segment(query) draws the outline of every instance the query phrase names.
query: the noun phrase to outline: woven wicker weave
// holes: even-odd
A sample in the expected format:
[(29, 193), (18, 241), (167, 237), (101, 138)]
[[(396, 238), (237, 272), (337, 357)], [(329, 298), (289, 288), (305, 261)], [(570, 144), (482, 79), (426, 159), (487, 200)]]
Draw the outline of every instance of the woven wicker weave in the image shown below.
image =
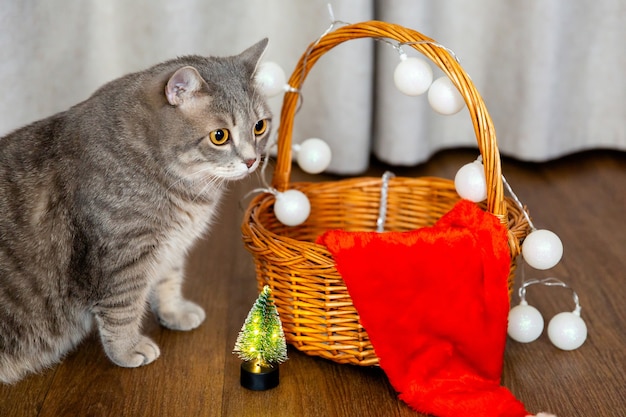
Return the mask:
[[(294, 227), (283, 226), (273, 215), (274, 196), (270, 193), (256, 196), (247, 208), (242, 226), (244, 244), (254, 257), (259, 287), (269, 284), (282, 321), (287, 342), (306, 353), (339, 362), (360, 365), (378, 365), (378, 360), (341, 277), (336, 270), (333, 258), (325, 247), (314, 243), (317, 236), (330, 229), (341, 229), (353, 231), (376, 230), (382, 182), (381, 178), (356, 178), (330, 182), (306, 183), (290, 183), (292, 132), (298, 97), (297, 92), (287, 92), (284, 98), (278, 135), (278, 152), (272, 185), (279, 191), (298, 188), (308, 196), (312, 209), (311, 215), (304, 224)], [(520, 210), (503, 195), (500, 160), (493, 125), (484, 103), (469, 77), (449, 52), (418, 32), (397, 25), (373, 21), (341, 27), (325, 35), (306, 50), (288, 81), (294, 91), (299, 90), (308, 72), (323, 54), (344, 41), (365, 37), (389, 39), (408, 44), (430, 59), (451, 79), (463, 96), (470, 114), (485, 169), (488, 192), (485, 208), (508, 226), (512, 263), (509, 285), (512, 289), (515, 266), (514, 260), (520, 251), (520, 242), (528, 232), (528, 226)], [(452, 180), (430, 177), (416, 178), (394, 178), (389, 181), (385, 230), (404, 231), (432, 225), (459, 200)]]

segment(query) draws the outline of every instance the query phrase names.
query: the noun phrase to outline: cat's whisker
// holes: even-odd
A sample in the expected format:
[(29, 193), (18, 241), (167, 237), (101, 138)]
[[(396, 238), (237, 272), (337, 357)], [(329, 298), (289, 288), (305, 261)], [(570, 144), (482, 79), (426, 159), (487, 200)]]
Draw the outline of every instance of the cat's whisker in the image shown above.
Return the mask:
[[(205, 193), (207, 189), (211, 188), (219, 190), (221, 189), (226, 181), (223, 177), (212, 176), (205, 179), (205, 183), (198, 193), (197, 193), (191, 201), (195, 203), (198, 198)], [(195, 174), (202, 172), (200, 171)]]
[[(184, 177), (180, 177), (172, 183), (169, 186), (165, 191), (165, 194), (169, 193), (171, 190), (173, 188), (186, 179)], [(165, 170), (167, 175), (172, 177), (174, 178), (178, 176), (173, 171), (170, 167), (166, 167)]]
[[(193, 185), (197, 183), (198, 180), (194, 178), (203, 173), (212, 171), (212, 167), (204, 167), (184, 177), (179, 178), (171, 184), (165, 191), (166, 194), (170, 192), (173, 188), (180, 184), (184, 181), (190, 181), (190, 187), (188, 188), (193, 188)], [(216, 183), (219, 178), (215, 176), (210, 176), (212, 177), (207, 177), (211, 180), (209, 184), (204, 184), (202, 189), (200, 193), (196, 193), (196, 196), (192, 200), (193, 202), (197, 198), (198, 194), (202, 194), (211, 183)], [(174, 177), (177, 176), (171, 169), (168, 169), (169, 174)], [(221, 184), (220, 182), (220, 186), (215, 188), (221, 189)], [(205, 182), (206, 178), (200, 178)]]
[(190, 201), (195, 204), (199, 198), (204, 194), (205, 194), (207, 189), (214, 187), (217, 182), (217, 180), (211, 179), (212, 180), (207, 180), (203, 181), (204, 183), (198, 192), (194, 193), (193, 197), (191, 197)]

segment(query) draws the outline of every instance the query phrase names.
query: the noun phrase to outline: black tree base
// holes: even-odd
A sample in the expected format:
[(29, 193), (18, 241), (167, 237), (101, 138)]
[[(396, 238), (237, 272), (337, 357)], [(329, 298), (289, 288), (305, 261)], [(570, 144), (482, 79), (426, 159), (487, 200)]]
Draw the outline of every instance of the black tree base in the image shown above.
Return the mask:
[(271, 366), (265, 366), (256, 361), (248, 361), (241, 364), (240, 384), (245, 388), (256, 391), (261, 391), (270, 389), (279, 385), (279, 365)]

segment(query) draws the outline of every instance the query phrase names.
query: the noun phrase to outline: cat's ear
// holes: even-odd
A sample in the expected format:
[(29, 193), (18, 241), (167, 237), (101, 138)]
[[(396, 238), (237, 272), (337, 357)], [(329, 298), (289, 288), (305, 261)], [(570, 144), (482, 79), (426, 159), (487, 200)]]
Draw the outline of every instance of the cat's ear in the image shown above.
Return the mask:
[(171, 105), (178, 106), (190, 99), (205, 87), (206, 83), (197, 70), (193, 67), (189, 66), (185, 66), (177, 70), (169, 79), (165, 88), (165, 93), (168, 101)]
[(244, 63), (249, 72), (251, 78), (253, 76), (264, 53), (266, 49), (269, 42), (269, 38), (265, 38), (255, 44), (244, 51), (239, 55), (240, 58)]

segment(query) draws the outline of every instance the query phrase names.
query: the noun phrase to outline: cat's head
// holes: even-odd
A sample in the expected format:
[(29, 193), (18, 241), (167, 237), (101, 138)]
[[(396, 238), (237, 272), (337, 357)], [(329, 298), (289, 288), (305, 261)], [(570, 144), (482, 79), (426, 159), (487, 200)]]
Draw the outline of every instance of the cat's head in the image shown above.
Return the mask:
[(229, 57), (207, 57), (191, 56), (177, 59), (178, 67), (168, 78), (163, 94), (166, 101), (163, 110), (161, 124), (167, 131), (168, 142), (166, 147), (171, 163), (168, 170), (181, 177), (195, 181), (240, 179), (253, 172), (259, 165), (267, 144), (271, 126), (271, 111), (255, 80), (255, 72), (268, 43), (266, 38), (237, 55)]

